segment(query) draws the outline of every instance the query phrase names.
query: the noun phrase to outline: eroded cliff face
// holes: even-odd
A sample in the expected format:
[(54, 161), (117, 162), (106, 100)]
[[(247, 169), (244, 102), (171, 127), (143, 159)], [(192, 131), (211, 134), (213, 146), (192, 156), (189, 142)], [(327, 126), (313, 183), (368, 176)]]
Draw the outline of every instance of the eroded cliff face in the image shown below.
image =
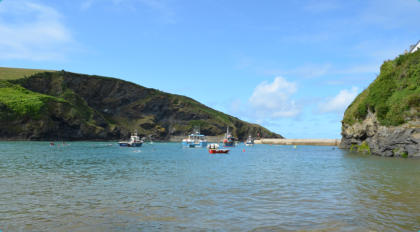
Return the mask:
[(369, 112), (364, 121), (355, 123), (351, 125), (344, 123), (342, 125), (342, 138), (340, 146), (342, 148), (356, 150), (375, 155), (391, 157), (420, 157), (420, 121), (417, 120), (411, 121), (399, 126), (382, 126), (378, 121), (375, 114), (371, 112)]

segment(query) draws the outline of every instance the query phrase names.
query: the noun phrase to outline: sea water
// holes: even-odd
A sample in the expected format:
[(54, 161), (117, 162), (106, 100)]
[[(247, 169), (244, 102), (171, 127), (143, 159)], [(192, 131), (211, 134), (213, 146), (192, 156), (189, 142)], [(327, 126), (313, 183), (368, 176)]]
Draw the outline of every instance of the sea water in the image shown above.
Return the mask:
[(111, 142), (85, 142), (57, 143), (53, 146), (46, 142), (0, 142), (0, 231), (9, 231), (297, 231), (420, 231), (420, 160), (377, 157), (353, 153), (333, 147), (256, 145), (252, 147), (239, 146), (231, 149), (230, 154), (209, 154), (206, 149), (183, 148), (180, 143), (163, 143), (145, 144), (140, 148), (122, 148)]

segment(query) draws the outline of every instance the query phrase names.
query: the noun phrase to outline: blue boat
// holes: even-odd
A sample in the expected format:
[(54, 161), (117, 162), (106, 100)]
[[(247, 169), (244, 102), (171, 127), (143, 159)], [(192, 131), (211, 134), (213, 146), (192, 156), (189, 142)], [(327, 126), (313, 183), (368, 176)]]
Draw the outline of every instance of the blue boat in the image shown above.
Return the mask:
[(137, 130), (136, 132), (132, 133), (129, 141), (122, 141), (117, 144), (122, 147), (141, 147), (143, 143), (143, 139), (142, 141), (137, 134)]
[(207, 142), (208, 143), (206, 138), (205, 135), (200, 134), (200, 130), (199, 129), (195, 129), (195, 131), (191, 134), (188, 137), (188, 138), (182, 140), (182, 143), (184, 147), (193, 148), (202, 148), (207, 146)]
[(223, 142), (223, 146), (226, 147), (234, 147), (235, 145), (235, 139), (229, 131), (229, 127), (227, 127), (227, 131), (224, 138)]

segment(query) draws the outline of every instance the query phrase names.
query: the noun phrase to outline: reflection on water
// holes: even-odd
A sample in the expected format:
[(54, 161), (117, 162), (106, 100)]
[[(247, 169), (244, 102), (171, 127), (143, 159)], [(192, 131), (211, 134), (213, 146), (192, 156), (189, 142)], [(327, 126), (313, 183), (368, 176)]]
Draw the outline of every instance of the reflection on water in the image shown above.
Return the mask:
[(330, 147), (301, 146), (294, 150), (291, 146), (275, 146), (261, 145), (233, 148), (230, 154), (208, 154), (205, 149), (184, 149), (176, 143), (146, 145), (141, 148), (121, 148), (103, 143), (71, 143), (67, 146), (50, 147), (48, 143), (36, 142), (0, 142), (0, 230), (7, 231), (202, 231), (210, 230), (225, 231), (420, 231), (420, 160), (393, 159), (352, 154)]

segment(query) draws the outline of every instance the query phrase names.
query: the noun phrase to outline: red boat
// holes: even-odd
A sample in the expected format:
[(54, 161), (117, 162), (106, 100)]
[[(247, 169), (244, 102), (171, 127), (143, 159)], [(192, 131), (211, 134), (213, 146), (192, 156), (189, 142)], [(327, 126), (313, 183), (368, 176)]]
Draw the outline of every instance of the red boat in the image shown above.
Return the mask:
[(209, 144), (207, 147), (210, 154), (221, 153), (227, 153), (230, 151), (227, 149), (219, 149), (219, 145), (217, 144)]
[(230, 151), (227, 149), (210, 149), (208, 150), (210, 154), (221, 153), (227, 153)]

